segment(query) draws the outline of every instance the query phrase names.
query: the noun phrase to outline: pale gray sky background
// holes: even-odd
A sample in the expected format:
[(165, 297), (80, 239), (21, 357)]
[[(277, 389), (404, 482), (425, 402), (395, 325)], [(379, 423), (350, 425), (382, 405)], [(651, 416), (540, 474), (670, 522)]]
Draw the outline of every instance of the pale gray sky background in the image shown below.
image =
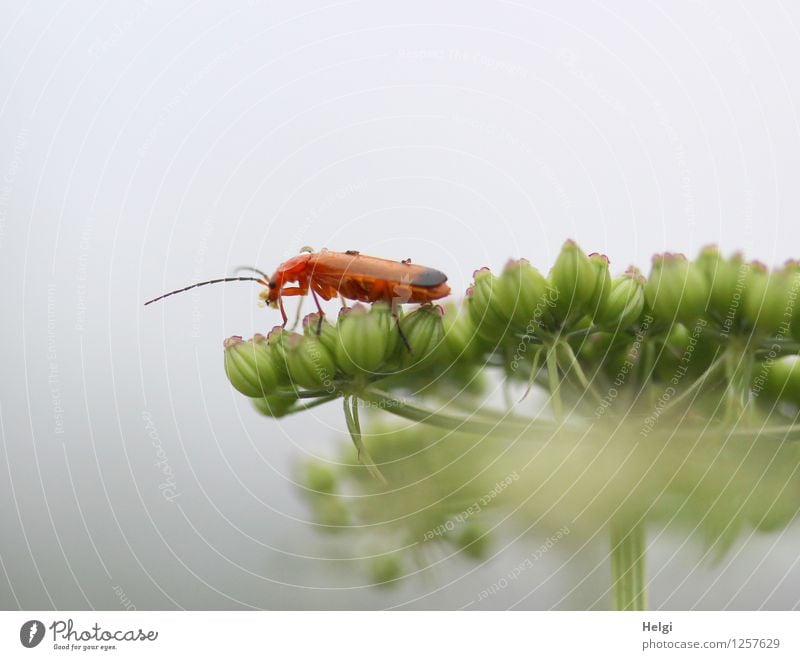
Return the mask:
[[(243, 262), (269, 270), (303, 246), (348, 249), (435, 266), (448, 274), (455, 293), (461, 296), (474, 269), (523, 255), (546, 271), (565, 237), (609, 256), (616, 272), (633, 262), (646, 270), (655, 251), (695, 252), (710, 241), (773, 264), (800, 255), (800, 75), (800, 8), (790, 2), (401, 2), (254, 2), (3, 2), (0, 36), (0, 265), (2, 269), (2, 377), (0, 393), (0, 607), (115, 609), (126, 597), (139, 608), (211, 608), (460, 607), (518, 563), (528, 550), (515, 546), (483, 567), (458, 560), (396, 590), (374, 590), (348, 563), (321, 561), (331, 550), (308, 522), (309, 512), (292, 483), (293, 468), (304, 455), (334, 456), (347, 441), (338, 405), (281, 421), (264, 420), (228, 385), (222, 370), (222, 338), (268, 330), (280, 316), (257, 306), (255, 286), (212, 287), (145, 310), (143, 300), (194, 281), (224, 275)], [(652, 552), (652, 565), (667, 565), (652, 586), (652, 605), (673, 608), (786, 608), (797, 606), (797, 530), (751, 539), (719, 566), (698, 565), (699, 549), (666, 539)], [(520, 607), (582, 606), (559, 599), (572, 585), (562, 575), (522, 601)], [(153, 437), (157, 437), (181, 494), (173, 503), (162, 498)], [(520, 582), (485, 605), (506, 608), (532, 589)], [(607, 588), (605, 569), (594, 572), (583, 587), (591, 600)], [(574, 572), (585, 576), (606, 550), (586, 550)], [(541, 562), (538, 582), (563, 560), (555, 554)]]

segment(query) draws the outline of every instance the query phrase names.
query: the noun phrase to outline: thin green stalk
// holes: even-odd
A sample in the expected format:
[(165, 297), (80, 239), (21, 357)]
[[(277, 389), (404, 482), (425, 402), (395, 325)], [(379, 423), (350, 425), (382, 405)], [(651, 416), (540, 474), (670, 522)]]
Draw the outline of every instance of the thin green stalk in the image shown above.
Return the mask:
[(641, 398), (651, 408), (654, 402), (653, 393), (654, 387), (646, 387), (650, 382), (653, 376), (655, 362), (654, 347), (652, 342), (645, 342), (641, 345), (636, 374), (636, 395), (637, 401), (641, 395)]
[[(334, 385), (334, 391), (330, 392), (330, 388), (314, 390), (305, 390), (301, 389), (287, 393), (287, 396), (297, 397), (301, 399), (331, 396), (334, 398), (342, 394), (342, 390), (338, 387)], [(278, 392), (279, 396), (280, 392)]]
[(749, 405), (750, 391), (750, 384), (754, 359), (751, 353), (744, 347), (731, 344), (725, 354), (726, 389), (725, 394), (725, 421), (730, 424), (734, 424), (743, 419), (743, 414)]
[(715, 359), (712, 363), (690, 386), (679, 395), (673, 398), (662, 407), (662, 412), (670, 409), (692, 394), (700, 388), (710, 376), (722, 366), (728, 364), (724, 355)]
[(571, 339), (576, 338), (580, 338), (585, 337), (594, 332), (597, 332), (598, 328), (593, 325), (589, 327), (576, 330), (570, 331), (566, 333), (566, 337)]
[(735, 367), (733, 363), (734, 355), (733, 351), (726, 351), (724, 356), (725, 376), (726, 381), (725, 390), (725, 401), (724, 418), (727, 424), (738, 418), (737, 409), (737, 398), (736, 389), (734, 381), (734, 377)]
[(355, 396), (349, 395), (343, 396), (343, 404), (346, 423), (353, 442), (357, 450), (357, 458), (367, 469), (373, 477), (384, 484), (388, 483), (383, 475), (368, 453), (363, 443), (358, 411), (358, 401)]
[(502, 384), (503, 399), (507, 409), (511, 409), (513, 406), (513, 402), (511, 398), (510, 385), (510, 365), (512, 361), (512, 355), (510, 350), (507, 347), (504, 362), (505, 377)]
[(644, 527), (642, 523), (626, 524), (619, 521), (612, 521), (610, 525), (610, 535), (614, 609), (620, 611), (638, 611), (646, 609), (645, 540)]
[(563, 407), (560, 391), (560, 381), (558, 373), (558, 368), (556, 350), (556, 346), (554, 343), (547, 351), (546, 360), (548, 375), (548, 381), (554, 413), (557, 420), (562, 420), (564, 416)]
[(800, 351), (800, 342), (789, 339), (774, 337), (762, 341), (761, 345), (757, 350), (757, 352), (762, 352), (767, 353), (772, 350), (774, 345), (777, 344), (781, 347), (781, 351), (787, 354), (796, 353)]
[(542, 346), (538, 346), (533, 354), (532, 361), (531, 371), (526, 390), (518, 402), (523, 401), (529, 394), (534, 384), (540, 368), (540, 360), (542, 352), (545, 348)]
[(560, 347), (567, 357), (568, 366), (575, 374), (581, 386), (599, 403), (604, 403), (603, 399), (589, 381), (584, 372), (572, 348), (567, 341), (560, 341)]
[(292, 413), (308, 410), (331, 401), (338, 398), (339, 394), (331, 394), (329, 395), (317, 398), (307, 403), (299, 403), (292, 407), (289, 412)]

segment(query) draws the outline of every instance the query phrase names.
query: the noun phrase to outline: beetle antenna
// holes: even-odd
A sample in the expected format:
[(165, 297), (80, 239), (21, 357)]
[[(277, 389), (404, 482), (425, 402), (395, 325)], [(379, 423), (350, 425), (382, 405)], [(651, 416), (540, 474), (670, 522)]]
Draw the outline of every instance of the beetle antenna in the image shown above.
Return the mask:
[(252, 281), (257, 282), (265, 286), (269, 286), (267, 282), (261, 279), (252, 277), (225, 277), (198, 283), (176, 290), (169, 292), (144, 303), (145, 306), (167, 297), (193, 289), (199, 287), (207, 285), (225, 282), (240, 281)]
[(270, 276), (265, 273), (257, 268), (251, 266), (243, 265), (235, 268), (233, 272), (253, 272), (259, 274), (265, 281), (269, 281)]

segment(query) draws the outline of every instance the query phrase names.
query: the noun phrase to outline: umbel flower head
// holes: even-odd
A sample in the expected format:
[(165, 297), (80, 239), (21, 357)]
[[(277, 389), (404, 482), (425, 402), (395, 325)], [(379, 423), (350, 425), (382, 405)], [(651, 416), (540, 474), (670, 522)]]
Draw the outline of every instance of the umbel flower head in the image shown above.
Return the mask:
[[(693, 262), (678, 254), (656, 255), (648, 279), (633, 267), (612, 278), (607, 257), (597, 254), (588, 255), (573, 241), (566, 241), (548, 277), (523, 258), (508, 261), (498, 276), (485, 267), (476, 272), (463, 304), (427, 305), (396, 315), (384, 304), (343, 308), (335, 325), (313, 313), (304, 319), (302, 335), (275, 328), (266, 336), (257, 334), (247, 342), (236, 336), (226, 342), (225, 369), (232, 384), (246, 396), (299, 398), (356, 395), (387, 385), (393, 388), (414, 383), (432, 373), (443, 386), (449, 375), (504, 365), (509, 378), (526, 377), (531, 386), (540, 385), (551, 390), (558, 386), (565, 397), (577, 385), (585, 390), (584, 375), (604, 370), (598, 360), (615, 365), (635, 343), (639, 360), (651, 342), (674, 347), (673, 352), (655, 351), (660, 365), (649, 378), (667, 377), (662, 372), (682, 363), (688, 368), (709, 345), (723, 351), (727, 341), (736, 343), (736, 352), (750, 341), (748, 355), (758, 364), (769, 338), (776, 337), (784, 354), (795, 353), (799, 313), (800, 269), (794, 261), (771, 272), (756, 262), (746, 262), (739, 253), (727, 259), (714, 247), (704, 248)], [(603, 354), (590, 349), (605, 346)], [(507, 368), (513, 363), (521, 365), (517, 370)]]
[[(553, 533), (590, 538), (606, 527), (613, 544), (615, 592), (632, 600), (615, 602), (618, 607), (644, 607), (624, 575), (643, 577), (637, 558), (644, 523), (678, 520), (703, 531), (707, 543), (721, 553), (743, 529), (772, 530), (787, 525), (800, 511), (800, 366), (800, 266), (793, 261), (771, 270), (736, 253), (726, 258), (716, 247), (705, 247), (694, 261), (673, 252), (655, 256), (647, 278), (633, 266), (618, 274), (605, 255), (584, 252), (574, 241), (566, 241), (549, 272), (523, 259), (510, 259), (500, 271), (478, 268), (463, 300), (403, 309), (377, 304), (343, 309), (334, 323), (313, 313), (304, 319), (301, 333), (278, 328), (248, 340), (234, 336), (225, 342), (224, 367), (230, 382), (266, 416), (282, 418), (341, 398), (347, 430), (354, 445), (341, 468), (311, 464), (304, 478), (315, 520), (340, 536), (378, 533), (408, 543), (443, 543), (469, 557), (484, 557), (492, 546), (492, 511), (518, 510)], [(412, 568), (407, 556), (388, 550), (369, 567), (374, 583), (395, 584)], [(505, 409), (487, 403), (486, 384), (503, 389)], [(526, 396), (534, 390), (544, 395), (545, 409), (532, 407)], [(403, 420), (403, 427), (385, 424), (389, 415)], [(342, 497), (361, 491), (371, 497)]]
[[(754, 373), (761, 361), (797, 352), (794, 342), (800, 334), (800, 268), (795, 261), (772, 271), (737, 254), (727, 259), (714, 247), (705, 247), (693, 262), (678, 254), (656, 255), (648, 279), (633, 267), (612, 278), (608, 258), (596, 253), (588, 255), (573, 241), (566, 241), (548, 277), (523, 258), (508, 261), (498, 276), (485, 267), (478, 270), (462, 304), (426, 305), (395, 315), (387, 304), (343, 308), (335, 325), (313, 313), (304, 319), (302, 334), (278, 328), (246, 341), (236, 336), (226, 341), (225, 370), (233, 386), (248, 397), (265, 400), (276, 397), (288, 406), (270, 406), (285, 413), (306, 409), (310, 403), (346, 396), (369, 397), (377, 390), (422, 386), (431, 375), (438, 389), (462, 388), (465, 375), (474, 384), (478, 372), (499, 365), (509, 380), (525, 379), (528, 387), (543, 387), (550, 392), (552, 405), (564, 408), (564, 399), (577, 395), (584, 405), (599, 394), (586, 374), (607, 374), (625, 367), (620, 384), (642, 387), (671, 380), (677, 391), (692, 383), (681, 374), (714, 369), (696, 388), (705, 393), (724, 369), (720, 357), (725, 350), (747, 357), (746, 371)], [(728, 375), (740, 390), (749, 377), (745, 372)], [(626, 365), (631, 358), (652, 360), (652, 365)], [(774, 344), (780, 349), (771, 357), (766, 347)], [(741, 391), (737, 397), (744, 406), (749, 395)], [(405, 416), (417, 415), (404, 407)]]

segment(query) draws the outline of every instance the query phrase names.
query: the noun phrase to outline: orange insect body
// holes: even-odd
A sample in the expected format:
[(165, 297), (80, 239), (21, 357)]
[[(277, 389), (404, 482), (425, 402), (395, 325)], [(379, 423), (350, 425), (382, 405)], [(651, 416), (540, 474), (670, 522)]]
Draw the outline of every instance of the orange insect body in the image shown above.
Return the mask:
[[(397, 304), (430, 302), (448, 295), (450, 291), (445, 274), (435, 269), (412, 264), (408, 261), (400, 262), (362, 255), (356, 251), (338, 252), (324, 250), (318, 253), (305, 253), (292, 258), (281, 264), (267, 283), (268, 288), (260, 293), (260, 297), (272, 305), (280, 308), (285, 325), (287, 318), (282, 303), (283, 296), (303, 296), (311, 292), (315, 299), (317, 295), (325, 300), (329, 300), (338, 295), (362, 302), (388, 302), (394, 310)], [(294, 282), (297, 286), (285, 286)]]

